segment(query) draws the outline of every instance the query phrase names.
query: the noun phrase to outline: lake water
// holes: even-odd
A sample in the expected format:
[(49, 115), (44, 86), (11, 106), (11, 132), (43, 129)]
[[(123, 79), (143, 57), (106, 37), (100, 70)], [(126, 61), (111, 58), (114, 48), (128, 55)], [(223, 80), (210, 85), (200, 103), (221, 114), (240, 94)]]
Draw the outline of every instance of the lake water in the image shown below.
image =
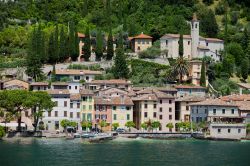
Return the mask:
[(250, 142), (223, 142), (196, 140), (191, 139), (185, 140), (159, 140), (137, 139), (133, 139), (129, 140), (125, 139), (121, 139), (110, 141), (105, 143), (93, 144), (81, 142), (81, 139), (70, 140), (58, 139), (26, 139), (24, 140), (0, 141), (0, 166), (79, 166), (94, 166), (98, 165), (105, 166), (113, 166), (117, 165), (122, 166), (144, 166), (149, 165), (156, 166), (160, 165), (173, 166), (189, 166), (187, 165), (198, 166), (250, 166)]

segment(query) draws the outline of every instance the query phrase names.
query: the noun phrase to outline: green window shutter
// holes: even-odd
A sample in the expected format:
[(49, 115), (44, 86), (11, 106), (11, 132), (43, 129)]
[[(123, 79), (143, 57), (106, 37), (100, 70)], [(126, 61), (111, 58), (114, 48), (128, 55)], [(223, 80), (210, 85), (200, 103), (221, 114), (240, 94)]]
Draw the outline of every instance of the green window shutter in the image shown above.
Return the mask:
[(130, 116), (131, 115), (127, 114), (127, 120), (130, 120)]
[(82, 115), (82, 121), (86, 121), (86, 116), (84, 112)]

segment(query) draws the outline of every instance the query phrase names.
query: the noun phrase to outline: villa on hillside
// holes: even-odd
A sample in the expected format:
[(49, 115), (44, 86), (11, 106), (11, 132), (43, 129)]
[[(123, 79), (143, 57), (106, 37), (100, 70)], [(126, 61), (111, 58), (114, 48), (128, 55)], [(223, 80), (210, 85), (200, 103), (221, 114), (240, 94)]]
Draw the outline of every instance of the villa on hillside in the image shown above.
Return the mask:
[(133, 52), (137, 53), (145, 50), (152, 46), (152, 37), (144, 34), (142, 32), (141, 34), (134, 37), (129, 37), (129, 39), (131, 43), (131, 48)]
[[(220, 51), (224, 50), (224, 41), (216, 38), (206, 38), (199, 36), (199, 21), (196, 16), (196, 14), (194, 14), (192, 20), (190, 24), (191, 28), (191, 35), (183, 35), (183, 42), (184, 54), (183, 56), (188, 59), (201, 58), (205, 56), (209, 56), (210, 57), (216, 61), (220, 61)], [(180, 34), (166, 34), (160, 38), (160, 46), (162, 51), (167, 49), (168, 53), (167, 57), (176, 59), (179, 55), (179, 43)]]
[(64, 78), (68, 78), (70, 80), (76, 82), (80, 82), (78, 81), (82, 80), (86, 82), (89, 82), (93, 80), (94, 80), (96, 75), (100, 75), (103, 73), (100, 71), (84, 70), (67, 69), (58, 69), (60, 70), (56, 70), (56, 79), (59, 80), (60, 80)]

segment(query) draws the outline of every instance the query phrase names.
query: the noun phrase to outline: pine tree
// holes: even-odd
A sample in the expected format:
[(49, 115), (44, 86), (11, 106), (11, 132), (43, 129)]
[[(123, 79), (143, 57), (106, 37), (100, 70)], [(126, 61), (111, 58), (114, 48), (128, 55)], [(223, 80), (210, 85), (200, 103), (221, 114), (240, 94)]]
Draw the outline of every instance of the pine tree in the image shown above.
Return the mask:
[(200, 84), (201, 86), (206, 87), (206, 75), (205, 66), (206, 64), (204, 59), (203, 58), (202, 63), (201, 71)]
[(26, 74), (31, 77), (36, 81), (42, 76), (42, 66), (41, 57), (40, 57), (38, 52), (39, 52), (39, 34), (38, 34), (40, 30), (38, 31), (35, 27), (33, 31), (33, 32), (28, 44), (28, 48), (27, 63)]
[(89, 61), (89, 59), (91, 55), (91, 49), (90, 36), (89, 27), (86, 28), (84, 43), (83, 51), (84, 53), (83, 58), (84, 56), (85, 61)]
[(124, 52), (123, 47), (123, 43), (122, 45), (123, 41), (122, 36), (121, 34), (123, 33), (120, 33), (118, 43), (118, 48), (116, 50), (115, 63), (114, 61), (113, 73), (115, 77), (115, 78), (120, 79), (127, 79), (129, 76), (129, 70), (128, 66)]
[(65, 33), (64, 31), (64, 27), (62, 26), (60, 31), (59, 50), (59, 61), (61, 62), (65, 62), (63, 61), (67, 58), (66, 54), (67, 56), (67, 50), (66, 52), (67, 45), (66, 47), (67, 41), (66, 43), (67, 38)]
[(180, 34), (179, 45), (179, 56), (182, 57), (183, 57), (184, 52), (183, 49), (183, 34)]
[(112, 60), (112, 59), (114, 55), (113, 40), (112, 31), (110, 27), (109, 36), (108, 34), (107, 48), (107, 57), (106, 55), (107, 59), (106, 57), (107, 60)]
[(249, 66), (249, 59), (245, 57), (241, 62), (241, 75), (244, 80), (246, 80), (248, 78)]
[(103, 40), (102, 33), (99, 29), (97, 32), (96, 41), (96, 47), (95, 51), (96, 57), (96, 61), (100, 61), (103, 56)]

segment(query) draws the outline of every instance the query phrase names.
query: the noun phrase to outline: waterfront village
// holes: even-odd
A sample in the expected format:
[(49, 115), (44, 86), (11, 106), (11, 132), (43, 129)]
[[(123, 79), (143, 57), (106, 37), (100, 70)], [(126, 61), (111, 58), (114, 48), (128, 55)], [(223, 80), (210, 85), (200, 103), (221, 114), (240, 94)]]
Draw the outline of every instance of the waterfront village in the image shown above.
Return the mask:
[[(206, 86), (200, 84), (201, 80), (202, 61), (197, 59), (205, 56), (209, 56), (215, 61), (220, 61), (220, 57), (219, 52), (224, 49), (224, 41), (216, 38), (204, 38), (199, 35), (199, 22), (194, 14), (191, 24), (191, 35), (167, 34), (160, 38), (160, 46), (161, 50), (168, 50), (168, 56), (174, 59), (178, 59), (179, 49), (178, 42), (181, 35), (183, 38), (183, 57), (189, 60), (190, 66), (188, 72), (188, 76), (183, 75), (180, 79), (187, 80), (191, 80), (189, 84), (176, 84), (176, 82), (159, 87), (155, 86), (149, 87), (142, 87), (134, 86), (132, 82), (126, 79), (98, 79), (106, 72), (102, 70), (74, 69), (70, 69), (56, 65), (54, 75), (52, 69), (43, 71), (47, 77), (47, 81), (37, 82), (27, 77), (17, 79), (16, 73), (2, 77), (0, 89), (1, 106), (3, 111), (0, 118), (0, 125), (4, 127), (7, 131), (6, 138), (11, 137), (16, 130), (21, 131), (34, 131), (34, 124), (37, 123), (36, 129), (41, 134), (38, 136), (51, 137), (62, 137), (70, 135), (72, 132), (87, 136), (88, 133), (113, 133), (117, 132), (119, 135), (134, 136), (140, 136), (156, 138), (182, 137), (184, 135), (192, 135), (199, 138), (210, 139), (234, 139), (238, 140), (247, 138), (247, 125), (250, 119), (250, 95), (246, 94), (242, 94), (242, 89), (250, 90), (250, 84), (244, 83), (238, 84), (240, 91), (234, 94), (223, 96), (217, 96), (210, 93), (207, 87), (211, 87), (206, 77)], [(25, 108), (17, 102), (17, 106), (9, 107), (17, 110), (18, 115), (13, 118), (8, 118), (8, 107), (4, 107), (8, 102), (4, 104), (4, 99), (8, 98), (8, 92), (13, 91), (14, 96), (13, 100), (21, 101), (25, 95), (19, 95), (18, 90), (22, 91), (33, 92), (43, 92), (48, 93), (54, 103), (50, 110), (39, 110), (47, 106), (35, 105)], [(137, 36), (129, 38), (134, 55), (152, 46), (152, 37), (142, 33)], [(82, 52), (84, 34), (77, 33), (80, 40), (79, 47), (79, 63)], [(42, 114), (38, 116), (34, 116), (34, 114)]]

